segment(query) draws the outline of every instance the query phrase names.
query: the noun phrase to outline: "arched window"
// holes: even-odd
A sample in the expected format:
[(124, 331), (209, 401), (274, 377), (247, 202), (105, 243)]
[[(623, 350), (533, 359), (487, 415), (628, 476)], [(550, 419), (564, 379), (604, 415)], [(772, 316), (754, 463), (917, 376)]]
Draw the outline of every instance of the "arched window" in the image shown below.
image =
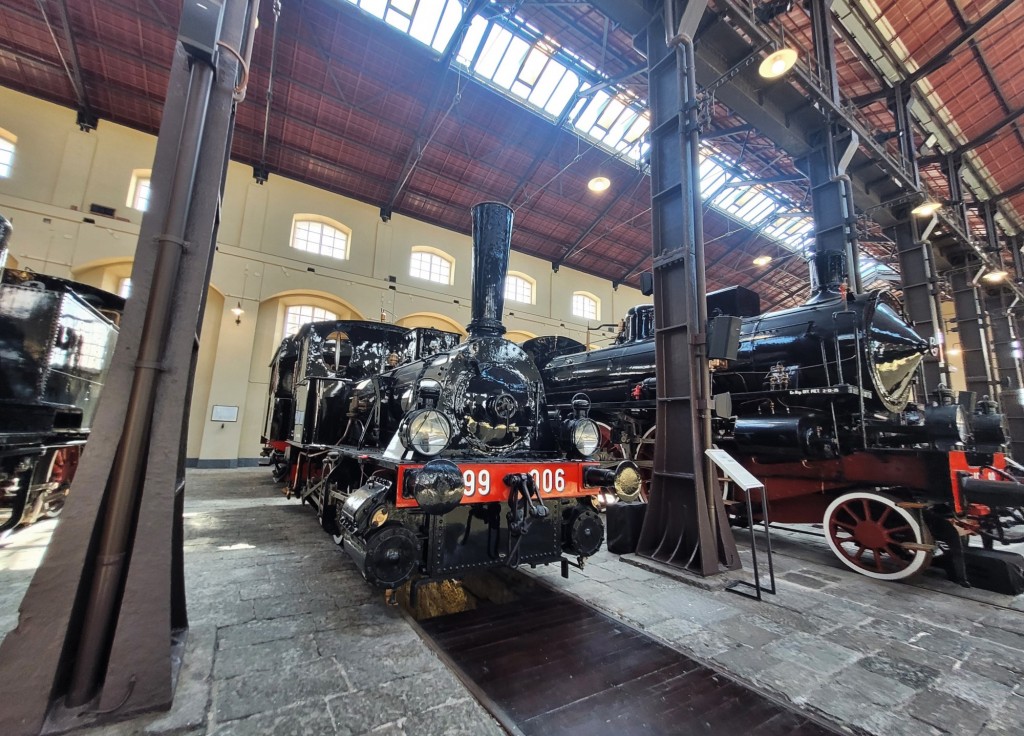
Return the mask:
[(12, 172), (17, 137), (0, 127), (0, 178), (6, 178), (10, 176)]
[(588, 320), (600, 320), (600, 300), (594, 295), (587, 292), (579, 291), (573, 293), (572, 308), (572, 313), (574, 316), (581, 317)]
[(412, 250), (409, 275), (416, 278), (424, 279), (440, 284), (449, 285), (453, 283), (454, 259), (443, 251), (427, 246), (416, 246)]
[(505, 290), (505, 298), (512, 301), (529, 304), (535, 303), (535, 280), (524, 274), (517, 272), (509, 272), (506, 279)]
[(292, 247), (303, 251), (342, 260), (348, 259), (348, 247), (352, 231), (341, 223), (322, 216), (304, 214), (294, 216), (291, 243)]
[(285, 312), (284, 335), (289, 336), (295, 335), (303, 325), (312, 322), (328, 321), (338, 319), (336, 314), (323, 308), (310, 305), (295, 305), (287, 307)]
[(143, 212), (147, 210), (151, 194), (151, 170), (147, 169), (137, 169), (133, 171), (126, 205), (127, 206)]

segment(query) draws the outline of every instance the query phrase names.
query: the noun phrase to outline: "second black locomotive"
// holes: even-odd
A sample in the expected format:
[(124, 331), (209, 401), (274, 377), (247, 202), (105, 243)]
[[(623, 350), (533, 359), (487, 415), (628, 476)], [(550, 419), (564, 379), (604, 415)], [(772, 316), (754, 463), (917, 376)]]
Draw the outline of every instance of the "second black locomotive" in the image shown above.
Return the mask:
[[(1024, 488), (1007, 470), (1000, 416), (994, 402), (985, 397), (971, 411), (942, 386), (933, 387), (926, 401), (913, 400), (920, 364), (931, 348), (902, 317), (896, 305), (880, 292), (853, 294), (842, 285), (843, 264), (838, 254), (823, 254), (814, 260), (814, 293), (805, 305), (762, 315), (756, 294), (737, 287), (708, 295), (708, 317), (736, 317), (739, 321), (738, 347), (727, 359), (710, 360), (714, 401), (713, 443), (728, 450), (764, 483), (774, 521), (824, 524), (828, 544), (844, 564), (865, 575), (885, 580), (902, 580), (923, 570), (939, 550), (949, 551), (954, 578), (967, 582), (962, 538), (979, 534), (987, 545), (1024, 540)], [(627, 457), (650, 463), (655, 427), (656, 374), (653, 306), (631, 309), (615, 346), (547, 358), (542, 373), (551, 402), (567, 407), (574, 390), (585, 390), (592, 399), (591, 416), (604, 426), (606, 443)]]

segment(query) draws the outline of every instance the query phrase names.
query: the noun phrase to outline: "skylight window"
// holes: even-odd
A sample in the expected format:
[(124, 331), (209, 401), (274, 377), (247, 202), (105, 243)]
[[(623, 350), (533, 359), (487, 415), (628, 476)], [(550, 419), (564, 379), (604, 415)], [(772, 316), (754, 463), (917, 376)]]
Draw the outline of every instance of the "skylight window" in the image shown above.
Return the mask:
[(462, 16), (462, 7), (459, 0), (349, 0), (347, 1), (439, 52), (443, 52), (453, 35)]
[[(472, 19), (454, 61), (480, 79), (553, 120), (564, 120), (568, 126), (609, 150), (638, 162), (650, 148), (645, 138), (651, 124), (646, 102), (612, 83), (594, 65), (563, 47), (517, 16), (507, 12), (487, 19), (479, 14)], [(759, 177), (708, 144), (703, 144), (701, 155), (701, 191), (707, 204), (743, 222), (793, 251), (801, 248), (814, 227), (812, 222), (787, 195), (761, 184), (744, 182)], [(446, 48), (465, 12), (459, 0), (346, 0), (441, 53)]]

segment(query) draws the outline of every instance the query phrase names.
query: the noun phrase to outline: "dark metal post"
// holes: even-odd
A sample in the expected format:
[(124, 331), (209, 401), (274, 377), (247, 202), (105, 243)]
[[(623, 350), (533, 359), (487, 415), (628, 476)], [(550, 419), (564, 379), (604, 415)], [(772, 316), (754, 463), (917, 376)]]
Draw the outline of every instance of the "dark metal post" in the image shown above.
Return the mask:
[[(939, 298), (939, 277), (935, 268), (933, 250), (929, 241), (924, 237), (918, 222), (910, 213), (908, 208), (896, 214), (903, 219), (893, 228), (893, 237), (896, 245), (901, 274), (904, 305), (907, 319), (922, 338), (936, 344), (944, 335)], [(923, 380), (917, 388), (917, 401), (924, 403), (939, 384), (949, 387), (949, 373), (943, 354), (925, 355), (921, 368)]]
[(1024, 371), (1022, 367), (1020, 337), (1011, 307), (1014, 297), (1009, 291), (1001, 286), (982, 288), (984, 308), (990, 324), (992, 339), (992, 348), (997, 364), (998, 394), (991, 397), (997, 400), (1005, 420), (1005, 428), (1009, 436), (1010, 454), (1018, 462), (1024, 461), (1024, 404), (1020, 393), (1024, 388)]
[[(992, 340), (991, 346), (994, 359), (993, 376), (996, 380), (995, 393), (992, 398), (997, 400), (1004, 419), (1004, 427), (1007, 432), (1011, 456), (1020, 463), (1024, 458), (1024, 403), (1020, 392), (1024, 389), (1024, 367), (1017, 321), (1013, 311), (1023, 307), (1004, 284), (988, 285), (982, 284), (980, 290), (983, 310), (988, 322)], [(982, 202), (981, 211), (986, 226), (987, 250), (1002, 263), (1002, 248), (995, 220), (996, 206), (993, 202)], [(1021, 254), (1011, 237), (1008, 242), (1013, 258), (1015, 274), (1022, 273)]]
[(839, 87), (832, 25), (831, 8), (833, 0), (810, 0), (809, 5), (818, 76), (825, 92), (836, 105), (840, 104)]
[(920, 175), (917, 161), (918, 153), (914, 137), (914, 132), (910, 110), (910, 104), (912, 100), (912, 86), (904, 83), (897, 83), (894, 88), (893, 111), (896, 123), (896, 130), (899, 136), (900, 149), (906, 169), (913, 179), (915, 186), (920, 187)]
[[(46, 715), (55, 731), (170, 705), (187, 620), (184, 605), (182, 530), (185, 436), (199, 329), (212, 262), (220, 202), (233, 126), (240, 66), (234, 55), (214, 53), (219, 40), (246, 56), (255, 23), (257, 0), (226, 0), (223, 25), (193, 20), (191, 42), (192, 58), (182, 44), (176, 44), (155, 160), (151, 206), (143, 220), (132, 275), (136, 288), (126, 310), (107, 382), (127, 389), (105, 394), (93, 424), (93, 436), (108, 439), (91, 445), (79, 467), (66, 511), (23, 601), (19, 626), (0, 646), (0, 686), (7, 706), (0, 711), (0, 734), (37, 734)], [(219, 15), (220, 3), (210, 1), (191, 10)]]
[[(811, 184), (812, 206), (815, 230), (815, 256), (821, 258), (830, 259), (829, 253), (836, 252), (844, 254), (846, 265), (845, 273), (852, 291), (862, 291), (859, 272), (857, 235), (852, 187), (846, 168), (859, 142), (857, 134), (834, 122), (825, 127), (814, 137), (812, 149), (807, 156), (805, 167)], [(831, 0), (811, 0), (810, 8), (818, 73), (826, 92), (835, 103), (839, 104), (839, 94), (831, 13)]]
[(121, 590), (133, 514), (138, 501), (145, 451), (148, 446), (157, 381), (160, 373), (182, 252), (185, 247), (185, 229), (213, 78), (213, 68), (198, 62), (193, 64), (179, 152), (179, 165), (173, 180), (165, 219), (156, 242), (158, 252), (149, 295), (149, 305), (142, 333), (123, 433), (107, 490), (108, 508), (101, 533), (95, 573), (86, 607), (80, 646), (76, 657), (68, 700), (70, 706), (82, 705), (91, 699), (100, 681), (99, 670), (104, 663), (114, 622), (113, 613)]
[(710, 443), (710, 382), (706, 349), (706, 318), (701, 197), (699, 187), (699, 137), (693, 35), (707, 2), (667, 0), (663, 13), (654, 16), (646, 32), (651, 96), (651, 154), (654, 292), (657, 326), (655, 337), (657, 372), (657, 423), (653, 479), (649, 505), (638, 543), (637, 554), (705, 576), (740, 566), (732, 534), (724, 515), (724, 506), (704, 454)]
[(948, 275), (953, 294), (955, 317), (959, 335), (967, 389), (975, 393), (978, 400), (984, 396), (995, 397), (995, 383), (993, 379), (992, 363), (989, 353), (990, 344), (988, 339), (986, 319), (981, 309), (976, 279), (978, 278), (980, 265), (977, 260), (967, 254)]

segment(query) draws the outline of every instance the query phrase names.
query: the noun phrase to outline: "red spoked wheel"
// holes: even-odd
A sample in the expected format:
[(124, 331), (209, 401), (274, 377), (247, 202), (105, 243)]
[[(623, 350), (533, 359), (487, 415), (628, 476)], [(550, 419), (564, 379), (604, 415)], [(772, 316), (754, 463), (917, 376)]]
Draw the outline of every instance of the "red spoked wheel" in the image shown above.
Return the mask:
[(893, 498), (874, 492), (858, 491), (845, 494), (835, 499), (825, 511), (824, 520), (827, 541), (831, 549), (844, 564), (855, 571), (872, 578), (889, 581), (906, 580), (922, 572), (930, 563), (934, 553), (934, 542), (928, 529), (911, 510), (901, 508)]

